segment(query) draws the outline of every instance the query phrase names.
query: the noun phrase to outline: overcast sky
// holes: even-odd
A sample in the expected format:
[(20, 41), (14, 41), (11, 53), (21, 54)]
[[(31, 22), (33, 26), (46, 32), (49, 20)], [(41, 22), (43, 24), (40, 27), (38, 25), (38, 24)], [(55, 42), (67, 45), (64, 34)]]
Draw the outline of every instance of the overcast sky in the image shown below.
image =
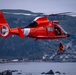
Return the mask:
[(30, 10), (34, 12), (39, 12), (48, 13), (46, 14), (51, 13), (55, 13), (68, 12), (76, 12), (76, 0), (0, 0), (0, 9), (19, 9)]

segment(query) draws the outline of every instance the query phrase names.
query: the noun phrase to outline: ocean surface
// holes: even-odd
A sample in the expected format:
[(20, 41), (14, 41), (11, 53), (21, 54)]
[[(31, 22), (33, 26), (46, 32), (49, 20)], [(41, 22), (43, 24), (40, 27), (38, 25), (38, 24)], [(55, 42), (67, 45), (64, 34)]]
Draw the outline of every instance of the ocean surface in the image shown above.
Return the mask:
[[(18, 70), (18, 72), (14, 72), (11, 74), (16, 75), (46, 75), (44, 74), (40, 74), (43, 72), (48, 72), (49, 70), (53, 70), (54, 72), (55, 74), (53, 75), (76, 75), (76, 63), (55, 63), (51, 62), (53, 63), (49, 62), (26, 62), (22, 63), (0, 63), (0, 72), (2, 72), (2, 71), (7, 69), (12, 70)], [(55, 73), (56, 72), (58, 71), (62, 74)]]

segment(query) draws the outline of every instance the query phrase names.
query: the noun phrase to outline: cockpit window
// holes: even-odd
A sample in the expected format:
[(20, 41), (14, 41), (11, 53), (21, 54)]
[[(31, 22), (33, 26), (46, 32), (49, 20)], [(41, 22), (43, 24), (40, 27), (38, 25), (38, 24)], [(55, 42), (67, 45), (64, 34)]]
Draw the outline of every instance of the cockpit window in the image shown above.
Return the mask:
[(26, 26), (25, 28), (28, 28), (37, 27), (38, 23), (37, 25), (37, 22), (33, 21), (33, 22)]
[(67, 33), (59, 24), (58, 26), (62, 31), (63, 33), (67, 34)]
[(54, 27), (54, 31), (56, 35), (61, 35), (62, 34), (61, 29), (57, 26), (59, 25), (55, 25)]

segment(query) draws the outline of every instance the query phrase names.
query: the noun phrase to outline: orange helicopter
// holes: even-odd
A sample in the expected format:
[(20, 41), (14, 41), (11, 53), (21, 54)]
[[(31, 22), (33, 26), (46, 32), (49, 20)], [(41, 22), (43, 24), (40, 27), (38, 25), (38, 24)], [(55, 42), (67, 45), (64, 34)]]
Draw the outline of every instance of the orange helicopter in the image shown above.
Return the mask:
[(46, 17), (49, 16), (53, 16), (57, 14), (44, 15), (39, 17), (36, 17), (34, 20), (34, 21), (27, 26), (23, 28), (18, 27), (20, 28), (10, 28), (5, 18), (4, 17), (3, 13), (2, 12), (1, 10), (0, 12), (0, 37), (5, 38), (9, 37), (11, 35), (19, 35), (21, 39), (22, 38), (27, 37), (39, 39), (55, 39), (66, 38), (70, 36), (59, 24), (58, 26), (59, 21), (57, 20), (51, 21)]

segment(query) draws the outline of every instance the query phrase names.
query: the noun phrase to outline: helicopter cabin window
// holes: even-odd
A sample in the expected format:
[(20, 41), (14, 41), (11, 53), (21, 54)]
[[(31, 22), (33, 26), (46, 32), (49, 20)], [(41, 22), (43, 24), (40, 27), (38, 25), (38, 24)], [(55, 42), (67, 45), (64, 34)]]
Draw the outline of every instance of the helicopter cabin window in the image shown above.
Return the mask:
[(47, 28), (48, 32), (52, 32), (53, 30), (53, 28), (51, 27), (49, 27)]
[(28, 25), (24, 28), (30, 28), (37, 27), (38, 23), (37, 25), (37, 22), (34, 21), (32, 22)]

